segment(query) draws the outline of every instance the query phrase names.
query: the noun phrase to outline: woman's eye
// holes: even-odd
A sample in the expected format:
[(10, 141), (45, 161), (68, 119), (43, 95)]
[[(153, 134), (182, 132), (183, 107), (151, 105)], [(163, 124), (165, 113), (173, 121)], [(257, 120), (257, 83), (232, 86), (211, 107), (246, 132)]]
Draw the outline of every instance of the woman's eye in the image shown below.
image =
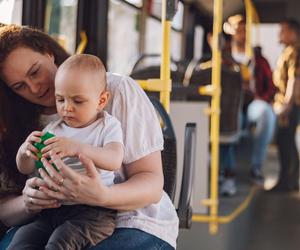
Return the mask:
[(64, 102), (64, 100), (62, 99), (56, 99), (56, 101), (60, 103)]
[(18, 91), (19, 90), (20, 90), (25, 86), (24, 83), (21, 83), (14, 85), (14, 90)]
[(31, 74), (29, 75), (34, 76), (38, 73), (39, 69), (39, 68), (35, 69), (31, 72)]

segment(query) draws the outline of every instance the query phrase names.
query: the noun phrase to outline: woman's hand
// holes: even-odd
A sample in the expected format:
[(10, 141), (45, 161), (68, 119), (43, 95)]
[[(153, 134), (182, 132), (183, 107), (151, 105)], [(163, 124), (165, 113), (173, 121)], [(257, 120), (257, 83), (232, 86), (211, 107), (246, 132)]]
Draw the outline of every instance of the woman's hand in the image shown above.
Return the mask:
[(289, 118), (291, 110), (291, 105), (285, 104), (281, 104), (283, 105), (278, 105), (274, 107), (276, 113), (278, 117), (278, 123), (280, 127), (287, 127), (289, 124)]
[(81, 174), (76, 172), (66, 165), (63, 162), (58, 156), (57, 154), (51, 154), (51, 162), (53, 162), (59, 170), (58, 173), (49, 162), (44, 157), (42, 161), (49, 175), (47, 174), (45, 170), (41, 169), (39, 171), (42, 177), (47, 184), (48, 188), (43, 186), (39, 189), (53, 199), (71, 201), (77, 203), (89, 205), (100, 206), (100, 205), (104, 206), (106, 197), (108, 197), (108, 192), (109, 188), (104, 185), (99, 177), (95, 166), (92, 161), (83, 155), (79, 155), (80, 160), (86, 169), (86, 173)]
[(79, 151), (80, 143), (74, 140), (64, 137), (54, 137), (45, 141), (44, 143), (46, 146), (41, 151), (43, 155), (43, 157), (48, 157), (52, 154), (59, 154), (57, 155), (61, 158), (68, 156), (70, 157), (74, 156), (77, 156)]
[(44, 209), (49, 208), (56, 208), (60, 206), (60, 205), (57, 200), (50, 197), (46, 194), (39, 190), (41, 189), (41, 188), (46, 186), (47, 185), (45, 181), (37, 177), (34, 177), (27, 180), (25, 186), (23, 190), (23, 199), (27, 213), (37, 213)]
[(163, 179), (161, 157), (160, 151), (156, 151), (134, 162), (127, 166), (126, 172), (128, 179), (122, 183), (112, 185), (108, 187), (103, 184), (99, 176), (95, 166), (91, 160), (82, 155), (78, 156), (85, 167), (86, 173), (81, 174), (76, 172), (62, 162), (57, 155), (52, 155), (51, 160), (61, 172), (57, 172), (51, 164), (46, 159), (42, 159), (44, 166), (49, 174), (48, 176), (44, 169), (39, 170), (48, 187), (41, 187), (40, 190), (54, 199), (72, 201), (76, 203), (97, 206), (101, 206), (118, 210), (131, 210), (144, 207), (157, 202), (160, 200), (163, 192)]

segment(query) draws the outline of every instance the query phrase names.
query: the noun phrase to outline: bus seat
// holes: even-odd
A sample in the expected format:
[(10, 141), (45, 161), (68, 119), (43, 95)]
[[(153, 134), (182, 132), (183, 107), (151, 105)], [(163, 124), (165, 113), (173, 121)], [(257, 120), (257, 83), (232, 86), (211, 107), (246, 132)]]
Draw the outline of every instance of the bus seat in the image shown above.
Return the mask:
[(162, 105), (159, 100), (153, 97), (149, 97), (158, 115), (162, 122), (162, 128), (164, 140), (164, 149), (162, 152), (163, 171), (164, 175), (164, 189), (171, 199), (173, 203), (174, 202), (176, 186), (177, 166), (176, 142), (175, 132), (169, 116)]
[[(180, 224), (180, 228), (190, 228), (192, 219), (192, 209), (190, 204), (193, 184), (194, 169), (196, 130), (196, 125), (193, 123), (187, 123), (185, 131), (184, 156), (183, 171), (182, 175), (181, 188), (177, 213), (179, 218)], [(174, 203), (175, 194), (176, 188), (177, 166), (176, 156), (176, 139), (173, 127), (169, 116), (162, 105), (159, 100), (153, 97), (149, 97), (157, 112), (162, 121), (162, 127), (164, 139), (164, 149), (162, 153), (163, 168), (164, 176), (164, 189), (168, 194), (173, 202)]]
[[(231, 68), (225, 66), (227, 65), (222, 65), (221, 76), (221, 102), (220, 107), (221, 111), (220, 116), (220, 143), (224, 144), (228, 144), (232, 143), (237, 142), (240, 136), (241, 132), (241, 119), (242, 97), (242, 80), (240, 72), (238, 70), (234, 70)], [(190, 86), (199, 86), (209, 84), (211, 83), (211, 67), (203, 69), (195, 69), (191, 77), (190, 82)], [(200, 98), (198, 94), (187, 96), (187, 100), (197, 100)]]
[[(159, 79), (160, 77), (160, 54), (144, 54), (142, 55), (141, 55), (132, 68), (130, 76), (134, 79), (145, 80), (151, 78), (155, 78)], [(185, 63), (180, 61), (176, 61), (172, 59), (171, 60), (171, 78), (173, 82), (182, 82), (185, 70)], [(148, 65), (144, 62), (148, 59), (149, 59)]]
[(192, 218), (193, 211), (192, 210), (191, 203), (192, 191), (195, 168), (195, 159), (196, 137), (196, 123), (187, 123), (185, 131), (184, 156), (182, 180), (180, 195), (179, 203), (178, 205), (177, 212), (179, 219), (180, 228), (191, 228)]
[[(142, 68), (136, 71), (132, 72), (130, 76), (134, 79), (144, 80), (147, 79), (151, 78), (155, 78), (159, 79), (160, 77), (160, 66), (158, 65), (153, 65)], [(175, 70), (172, 70), (171, 73), (171, 77), (172, 81), (179, 82), (181, 82), (183, 77), (183, 73), (179, 71)]]

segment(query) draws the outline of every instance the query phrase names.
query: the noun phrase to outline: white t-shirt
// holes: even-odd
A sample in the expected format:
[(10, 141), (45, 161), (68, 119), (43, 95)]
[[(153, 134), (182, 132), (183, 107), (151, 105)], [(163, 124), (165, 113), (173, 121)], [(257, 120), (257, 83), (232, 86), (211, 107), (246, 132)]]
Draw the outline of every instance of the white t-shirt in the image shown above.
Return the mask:
[[(163, 150), (163, 139), (162, 130), (157, 115), (151, 102), (145, 93), (137, 83), (129, 77), (108, 73), (107, 76), (108, 88), (112, 96), (111, 101), (107, 107), (107, 111), (118, 119), (121, 123), (123, 134), (123, 138), (125, 149), (125, 154), (123, 163), (126, 164), (133, 162), (153, 152)], [(117, 219), (117, 227), (136, 228), (156, 236), (161, 239), (167, 242), (175, 248), (179, 225), (176, 211), (168, 196), (164, 191), (163, 196), (159, 202), (150, 206), (132, 211), (119, 212)], [(118, 181), (121, 182), (126, 179), (124, 174), (120, 171)]]
[[(62, 119), (57, 120), (49, 123), (43, 130), (45, 132), (49, 132), (59, 137), (66, 137), (78, 141), (82, 143), (91, 145), (95, 147), (102, 147), (109, 143), (115, 142), (123, 144), (123, 138), (121, 126), (119, 121), (114, 117), (110, 115), (104, 110), (96, 121), (89, 125), (85, 127), (81, 128), (76, 128), (70, 127), (64, 123)], [(85, 173), (85, 169), (81, 162), (79, 161), (78, 157), (65, 157), (63, 160), (66, 165), (67, 165), (77, 172)], [(108, 186), (112, 185), (114, 182), (114, 172), (101, 169), (97, 169), (103, 183)]]
[[(137, 160), (153, 152), (163, 150), (163, 137), (162, 132), (158, 118), (153, 106), (146, 94), (136, 82), (129, 77), (117, 75), (118, 74), (107, 73), (107, 87), (111, 94), (111, 98), (105, 110), (120, 121), (122, 127), (124, 148), (125, 153), (123, 163), (128, 164)], [(117, 218), (117, 227), (130, 228), (136, 228), (155, 236), (167, 242), (176, 249), (176, 240), (178, 235), (179, 223), (176, 211), (170, 199), (164, 191), (163, 196), (158, 203), (142, 208), (131, 211), (119, 212)], [(126, 180), (124, 171), (119, 171), (117, 175), (117, 182), (122, 182)]]
[(255, 63), (253, 59), (246, 55), (246, 53), (238, 52), (232, 52), (232, 56), (236, 62), (241, 64), (247, 67), (248, 67), (250, 74), (249, 88), (254, 92), (255, 92), (255, 80), (253, 76), (254, 74)]

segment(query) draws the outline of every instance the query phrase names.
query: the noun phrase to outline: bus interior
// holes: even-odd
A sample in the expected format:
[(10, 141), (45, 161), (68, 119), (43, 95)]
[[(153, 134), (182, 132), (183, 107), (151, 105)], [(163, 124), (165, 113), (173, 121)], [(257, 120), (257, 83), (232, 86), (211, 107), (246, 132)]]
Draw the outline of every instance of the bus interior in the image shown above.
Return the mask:
[[(268, 61), (272, 70), (275, 70), (277, 60), (283, 49), (278, 38), (281, 21), (287, 18), (294, 18), (300, 22), (300, 1), (293, 0), (123, 0), (0, 0), (0, 22), (32, 26), (41, 29), (54, 37), (70, 54), (87, 53), (99, 56), (109, 71), (130, 76), (138, 81), (150, 98), (161, 120), (165, 142), (163, 156), (165, 183), (164, 188), (172, 199), (177, 210), (180, 221), (180, 231), (177, 243), (177, 249), (182, 250), (202, 249), (229, 250), (290, 250), (299, 249), (300, 239), (300, 205), (298, 192), (280, 193), (266, 192), (275, 185), (279, 174), (279, 162), (276, 143), (273, 139), (267, 149), (267, 157), (263, 165), (263, 172), (265, 179), (263, 186), (254, 185), (249, 178), (252, 145), (251, 136), (251, 127), (242, 127), (240, 114), (242, 107), (242, 82), (239, 74), (226, 71), (226, 67), (221, 67), (221, 51), (226, 44), (222, 37), (224, 24), (229, 17), (240, 14), (246, 17), (247, 47), (260, 46), (263, 54)], [(231, 196), (222, 196), (219, 189), (220, 184), (219, 145), (234, 145), (236, 152), (236, 168), (237, 192)], [(296, 144), (300, 147), (300, 129), (296, 134)], [(207, 38), (212, 33), (212, 48)]]

